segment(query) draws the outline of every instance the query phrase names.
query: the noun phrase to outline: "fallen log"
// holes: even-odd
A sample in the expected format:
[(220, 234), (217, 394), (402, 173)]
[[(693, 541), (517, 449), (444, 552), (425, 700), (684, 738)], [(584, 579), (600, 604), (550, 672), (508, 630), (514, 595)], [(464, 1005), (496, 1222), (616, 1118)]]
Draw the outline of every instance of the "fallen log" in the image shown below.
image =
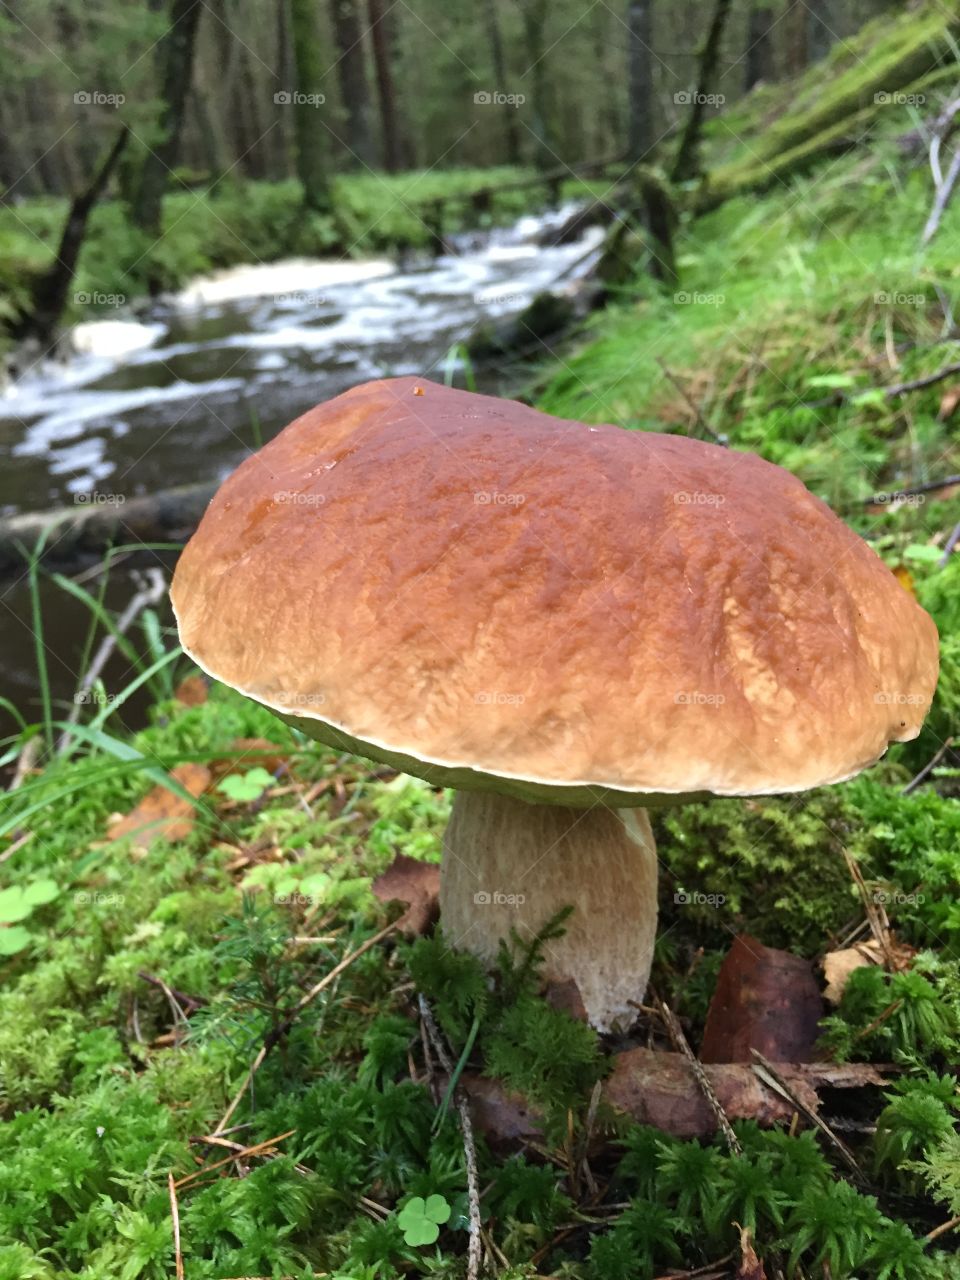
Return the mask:
[(44, 512), (23, 513), (0, 519), (0, 576), (22, 572), (27, 556), (38, 551), (42, 561), (52, 563), (61, 568), (88, 563), (111, 548), (148, 543), (183, 543), (194, 531), (217, 487), (215, 480), (129, 498), (119, 495), (85, 495), (88, 500), (73, 507)]

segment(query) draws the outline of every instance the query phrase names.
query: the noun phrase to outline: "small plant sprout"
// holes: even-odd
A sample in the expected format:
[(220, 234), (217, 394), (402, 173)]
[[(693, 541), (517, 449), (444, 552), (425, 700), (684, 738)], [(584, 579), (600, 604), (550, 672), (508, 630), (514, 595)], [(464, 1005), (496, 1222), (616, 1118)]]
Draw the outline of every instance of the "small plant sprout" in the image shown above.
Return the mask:
[(405, 1243), (410, 1246), (420, 1246), (434, 1244), (439, 1237), (440, 1227), (449, 1220), (452, 1212), (451, 1207), (445, 1198), (438, 1194), (432, 1194), (425, 1199), (418, 1196), (412, 1198), (399, 1213), (397, 1221), (403, 1233)]
[(219, 783), (217, 789), (232, 800), (243, 803), (253, 802), (259, 798), (267, 788), (273, 784), (275, 779), (265, 768), (258, 766), (242, 774), (229, 774)]
[(917, 737), (937, 683), (938, 643), (936, 625), (874, 552), (790, 473), (755, 456), (693, 439), (554, 419), (525, 406), (408, 377), (362, 385), (298, 418), (223, 483), (178, 564), (171, 592), (184, 649), (205, 671), (274, 710), (288, 723), (339, 751), (355, 752), (457, 792), (444, 840), (440, 914), (446, 937), (493, 965), (503, 940), (532, 937), (565, 906), (575, 912), (545, 952), (544, 978), (575, 986), (592, 1025), (605, 1032), (632, 1022), (648, 981), (657, 926), (657, 855), (647, 809), (699, 799), (798, 792), (849, 778), (880, 758), (890, 743)]
[(54, 900), (60, 893), (58, 885), (52, 879), (38, 879), (23, 886), (12, 886), (0, 892), (0, 956), (14, 955), (25, 949), (33, 939), (33, 935), (20, 923), (29, 917), (35, 909)]

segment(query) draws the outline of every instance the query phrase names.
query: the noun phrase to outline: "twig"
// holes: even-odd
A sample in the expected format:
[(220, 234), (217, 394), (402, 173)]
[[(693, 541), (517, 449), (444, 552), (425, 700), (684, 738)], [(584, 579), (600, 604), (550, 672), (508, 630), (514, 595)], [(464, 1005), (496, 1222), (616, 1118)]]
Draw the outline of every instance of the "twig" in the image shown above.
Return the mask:
[(930, 1242), (938, 1238), (942, 1235), (960, 1225), (960, 1216), (955, 1216), (932, 1230), (924, 1237), (926, 1241)]
[(883, 956), (887, 969), (891, 972), (895, 972), (896, 964), (889, 938), (889, 927), (885, 919), (885, 913), (878, 909), (878, 905), (868, 892), (866, 884), (857, 862), (844, 846), (842, 852), (852, 879), (857, 887), (872, 934)]
[(733, 1155), (743, 1156), (743, 1149), (715, 1092), (701, 1063), (690, 1046), (679, 1022), (673, 1012), (657, 994), (652, 991), (662, 1019), (676, 1048), (687, 1060), (698, 1084), (713, 1112), (728, 1148)]
[(264, 1154), (277, 1143), (292, 1135), (296, 1130), (292, 1129), (282, 1134), (250, 1146), (244, 1147), (212, 1165), (206, 1165), (192, 1173), (186, 1175), (172, 1184), (176, 1188), (180, 1188), (224, 1166), (232, 1163), (241, 1157)]
[(25, 743), (18, 756), (14, 774), (9, 789), (10, 793), (17, 790), (23, 783), (28, 775), (32, 770), (40, 754), (42, 743), (41, 735), (36, 735)]
[(901, 795), (909, 795), (921, 785), (952, 746), (954, 741), (953, 737), (948, 737), (931, 759), (920, 771), (902, 790)]
[[(468, 1102), (459, 1085), (454, 1091), (454, 1100), (460, 1122), (464, 1146), (469, 1208), (469, 1234), (467, 1280), (478, 1280), (481, 1257), (481, 1231), (479, 1182), (475, 1142)], [(452, 1078), (454, 1066), (425, 997), (419, 993), (418, 1001), (422, 1021), (443, 1070)]]
[(960, 173), (960, 148), (954, 154), (947, 174), (937, 189), (933, 205), (922, 235), (921, 245), (926, 246), (936, 233), (943, 215), (951, 198)]
[(696, 426), (703, 432), (711, 436), (715, 443), (726, 446), (728, 442), (726, 437), (718, 433), (705, 421), (700, 407), (694, 402), (681, 382), (663, 361), (657, 356), (656, 362), (665, 376), (680, 394), (695, 416)]
[(187, 1006), (191, 1009), (203, 1007), (209, 1003), (205, 997), (194, 997), (168, 985), (160, 978), (141, 970), (138, 975), (142, 980), (162, 990), (169, 1000), (175, 1000), (177, 1004)]
[(181, 1248), (180, 1227), (177, 1193), (177, 1186), (171, 1171), (168, 1175), (168, 1186), (171, 1210), (175, 1256), (176, 1280), (184, 1280), (184, 1268)]
[[(885, 387), (869, 389), (880, 390), (886, 398), (895, 398), (916, 390), (920, 390), (944, 380), (960, 371), (960, 363), (952, 363), (931, 374), (909, 381)], [(838, 405), (864, 394), (865, 388), (847, 391), (838, 389), (829, 396), (815, 401), (798, 401), (799, 407), (806, 408), (821, 408)]]
[(958, 522), (952, 531), (944, 547), (943, 553), (938, 563), (939, 568), (945, 567), (949, 561), (957, 544), (960, 539), (960, 522)]
[(397, 928), (398, 922), (393, 922), (348, 954), (297, 1002), (289, 1016), (269, 1032), (248, 1071), (240, 1088), (221, 1119), (217, 1132), (223, 1133), (253, 1079), (270, 1050), (289, 1030), (301, 1012), (352, 963), (386, 936)]
[[(160, 602), (165, 593), (166, 587), (164, 576), (160, 569), (152, 567), (144, 571), (147, 584), (137, 592), (117, 619), (112, 630), (102, 640), (89, 666), (83, 675), (78, 686), (76, 699), (67, 717), (67, 724), (71, 726), (79, 720), (81, 707), (81, 696), (89, 692), (98, 678), (117, 645), (119, 637), (127, 632), (139, 614), (145, 609)], [(57, 746), (57, 754), (63, 754), (70, 740), (69, 728), (61, 733)]]
[(818, 1114), (809, 1107), (794, 1093), (779, 1074), (774, 1066), (756, 1049), (752, 1047), (751, 1052), (755, 1060), (752, 1068), (757, 1077), (770, 1089), (784, 1098), (821, 1131), (836, 1148), (842, 1158), (861, 1185), (866, 1185), (867, 1181), (851, 1151)]
[(917, 496), (960, 485), (960, 475), (954, 474), (935, 481), (926, 482), (919, 485), (885, 493), (878, 493), (862, 500), (862, 505), (892, 505), (897, 502), (912, 497)]

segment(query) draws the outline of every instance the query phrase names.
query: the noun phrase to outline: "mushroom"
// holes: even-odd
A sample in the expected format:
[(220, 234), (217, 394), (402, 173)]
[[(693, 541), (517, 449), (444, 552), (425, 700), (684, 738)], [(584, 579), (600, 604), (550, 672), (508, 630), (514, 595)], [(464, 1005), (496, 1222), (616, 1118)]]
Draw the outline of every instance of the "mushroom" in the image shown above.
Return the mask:
[(221, 486), (178, 565), (171, 591), (184, 650), (204, 669), (322, 742), (457, 790), (444, 843), (440, 916), (449, 943), (489, 960), (512, 930), (529, 938), (565, 904), (575, 907), (564, 936), (548, 944), (544, 974), (554, 982), (575, 983), (592, 1025), (606, 1031), (631, 1019), (648, 981), (657, 919), (657, 858), (647, 808), (702, 798), (794, 792), (847, 779), (878, 759), (890, 743), (916, 737), (936, 686), (937, 628), (876, 554), (794, 476), (756, 456), (686, 438), (557, 419), (513, 402), (401, 378), (367, 383), (309, 411), (241, 465)]

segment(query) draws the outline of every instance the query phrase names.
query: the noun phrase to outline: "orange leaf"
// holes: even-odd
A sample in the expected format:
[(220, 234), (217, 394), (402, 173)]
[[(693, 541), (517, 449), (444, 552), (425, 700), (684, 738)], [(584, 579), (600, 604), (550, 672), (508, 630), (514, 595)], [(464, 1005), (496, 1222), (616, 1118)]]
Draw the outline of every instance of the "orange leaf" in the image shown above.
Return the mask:
[[(113, 816), (108, 825), (107, 835), (112, 841), (131, 836), (135, 848), (144, 850), (157, 840), (175, 841), (185, 839), (192, 831), (195, 819), (193, 807), (189, 801), (162, 785), (157, 785), (127, 814)], [(199, 796), (211, 783), (211, 773), (205, 766), (195, 763), (186, 763), (175, 767), (169, 775), (194, 797)]]

